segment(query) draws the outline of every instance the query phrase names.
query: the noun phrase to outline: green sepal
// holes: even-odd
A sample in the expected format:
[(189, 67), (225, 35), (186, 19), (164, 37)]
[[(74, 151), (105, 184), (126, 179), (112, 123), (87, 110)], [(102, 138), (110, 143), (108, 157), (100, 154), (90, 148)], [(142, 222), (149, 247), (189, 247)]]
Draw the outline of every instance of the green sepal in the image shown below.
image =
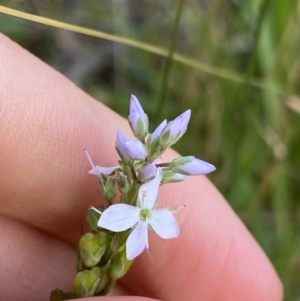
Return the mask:
[(111, 241), (110, 248), (112, 252), (117, 252), (119, 245), (119, 233), (114, 233), (114, 236), (113, 236)]
[(97, 224), (100, 218), (100, 214), (96, 211), (92, 209), (88, 209), (87, 218), (88, 223), (91, 229), (95, 231), (99, 228), (98, 227)]
[(147, 145), (146, 143), (148, 153), (148, 157), (149, 163), (151, 163), (160, 156), (163, 152), (159, 142), (159, 140), (157, 137), (155, 140), (151, 141), (147, 140)]
[(122, 232), (116, 233), (115, 234), (112, 239), (111, 242), (110, 248), (112, 253), (117, 252), (118, 252), (124, 248), (126, 243), (126, 241), (130, 232), (127, 230)]
[(159, 142), (159, 143), (161, 147), (161, 149), (165, 150), (165, 149), (169, 147), (170, 143), (171, 134), (171, 130), (169, 128), (169, 130), (165, 132), (161, 137), (160, 135)]
[(128, 260), (126, 254), (126, 248), (123, 248), (121, 251), (117, 252), (113, 259), (112, 260), (109, 269), (109, 273), (112, 280), (115, 280), (120, 278), (123, 276), (124, 276), (131, 266), (133, 262), (133, 260)]
[(133, 165), (135, 170), (138, 171), (145, 163), (145, 161), (143, 160), (141, 161), (135, 161)]
[(89, 268), (85, 266), (83, 262), (82, 258), (80, 254), (79, 248), (77, 246), (76, 251), (76, 259), (77, 257), (76, 266), (76, 271), (79, 272), (87, 269)]
[(107, 293), (108, 292), (106, 288), (109, 287), (111, 281), (110, 274), (109, 276), (108, 272), (104, 272), (103, 268), (102, 270), (102, 275), (100, 283), (97, 290), (98, 290), (97, 296), (98, 295), (106, 295)]
[(84, 264), (88, 267), (92, 267), (99, 263), (101, 258), (105, 252), (106, 250), (106, 246), (104, 245), (100, 247), (96, 254), (92, 254), (89, 249), (85, 248), (84, 247), (81, 251), (81, 256)]
[(143, 141), (148, 134), (149, 120), (147, 115), (145, 113), (145, 120), (142, 120), (140, 117), (137, 122), (136, 127), (134, 127), (130, 121), (130, 118), (128, 118), (130, 127), (135, 137), (139, 139), (139, 140), (143, 142)]
[(180, 178), (176, 177), (176, 173), (172, 170), (169, 168), (162, 168), (163, 176), (163, 180), (162, 178), (161, 184), (174, 183), (180, 182), (184, 180), (184, 178)]
[(109, 251), (109, 248), (111, 241), (110, 237), (105, 233), (102, 230), (101, 232), (93, 233), (87, 233), (82, 236), (81, 237), (79, 243), (79, 248), (80, 256), (84, 265), (88, 267), (92, 267), (98, 264), (105, 253), (107, 251)]
[(73, 285), (74, 290), (78, 297), (90, 297), (94, 296), (100, 292), (101, 284), (102, 271), (100, 267), (94, 267), (90, 270), (86, 270), (78, 273), (77, 274), (74, 280)]
[(116, 179), (118, 188), (122, 195), (126, 196), (129, 193), (130, 189), (130, 184), (128, 180), (128, 177), (122, 172), (120, 172)]
[(192, 162), (192, 160), (195, 158), (192, 156), (183, 156), (185, 157), (180, 157), (175, 159), (169, 163), (168, 167), (172, 169), (175, 173), (179, 173), (185, 175), (190, 175), (192, 174), (181, 168), (181, 167), (186, 164)]
[(104, 199), (106, 199), (109, 203), (114, 199), (115, 195), (115, 186), (116, 180), (114, 178), (110, 177), (109, 176), (105, 184), (105, 190), (103, 191), (103, 195)]

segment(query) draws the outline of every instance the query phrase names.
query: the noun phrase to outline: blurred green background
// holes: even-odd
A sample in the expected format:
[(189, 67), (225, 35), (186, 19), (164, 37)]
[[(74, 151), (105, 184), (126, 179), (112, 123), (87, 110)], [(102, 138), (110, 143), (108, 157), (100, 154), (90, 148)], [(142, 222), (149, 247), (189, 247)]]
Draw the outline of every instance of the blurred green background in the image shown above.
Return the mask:
[(64, 74), (84, 90), (122, 115), (127, 116), (129, 99), (131, 92), (138, 97), (150, 117), (152, 129), (165, 118), (172, 119), (188, 108), (192, 108), (192, 118), (187, 132), (175, 148), (183, 154), (192, 154), (216, 165), (219, 170), (208, 176), (220, 190), (271, 259), (283, 283), (285, 290), (285, 300), (300, 300), (300, 188), (300, 1), (272, 0), (164, 0), (92, 0), (86, 1), (66, 0), (46, 1), (30, 0), (18, 1), (0, 1), (1, 5), (25, 12), (89, 28), (164, 48), (163, 55), (103, 39), (56, 28), (0, 13), (0, 30), (46, 62)]

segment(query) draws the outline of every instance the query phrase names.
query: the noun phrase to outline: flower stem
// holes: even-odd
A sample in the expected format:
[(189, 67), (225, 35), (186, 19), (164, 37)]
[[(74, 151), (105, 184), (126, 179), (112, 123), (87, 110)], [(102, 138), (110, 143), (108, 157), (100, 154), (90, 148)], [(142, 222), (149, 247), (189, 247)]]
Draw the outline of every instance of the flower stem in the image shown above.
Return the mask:
[(168, 167), (170, 163), (171, 162), (166, 162), (168, 163), (164, 163), (156, 164), (156, 167)]
[(167, 91), (167, 87), (173, 60), (173, 55), (175, 51), (177, 40), (179, 27), (180, 19), (182, 12), (184, 0), (179, 0), (178, 3), (174, 22), (171, 34), (171, 38), (170, 45), (167, 58), (166, 59), (163, 71), (160, 90), (160, 93), (155, 112), (155, 116), (159, 119), (161, 119), (157, 117), (160, 117), (163, 111), (163, 106), (165, 102)]
[(130, 192), (128, 196), (127, 203), (131, 205), (133, 205), (136, 200), (140, 186), (140, 185), (137, 180), (134, 180), (132, 184), (132, 186)]

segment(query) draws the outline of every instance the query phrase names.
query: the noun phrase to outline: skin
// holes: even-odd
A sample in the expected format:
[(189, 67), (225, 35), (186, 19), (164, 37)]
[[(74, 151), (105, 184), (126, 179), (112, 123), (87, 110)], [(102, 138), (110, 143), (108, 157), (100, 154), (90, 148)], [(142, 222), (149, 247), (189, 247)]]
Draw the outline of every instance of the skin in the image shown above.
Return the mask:
[[(29, 301), (48, 300), (50, 291), (55, 288), (70, 290), (75, 272), (75, 247), (81, 234), (81, 221), (87, 231), (85, 221), (87, 208), (91, 205), (98, 206), (101, 202), (101, 194), (96, 177), (88, 174), (89, 164), (82, 152), (83, 147), (88, 149), (95, 163), (104, 166), (116, 165), (117, 157), (114, 148), (117, 130), (121, 129), (130, 137), (130, 130), (127, 122), (115, 113), (86, 94), (60, 74), (1, 34), (0, 39), (0, 135), (1, 139), (0, 160), (0, 262), (1, 270), (0, 277), (1, 299), (8, 301), (25, 300)], [(181, 232), (178, 239), (164, 240), (149, 231), (150, 253), (145, 252), (136, 259), (129, 273), (117, 283), (110, 296), (101, 298), (101, 300), (133, 300), (210, 301), (278, 301), (282, 299), (282, 289), (281, 284), (271, 264), (261, 249), (222, 196), (206, 177), (190, 177), (183, 183), (166, 185), (161, 188), (159, 207), (184, 204), (186, 208), (176, 213)], [(165, 163), (178, 155), (170, 149), (162, 159)]]

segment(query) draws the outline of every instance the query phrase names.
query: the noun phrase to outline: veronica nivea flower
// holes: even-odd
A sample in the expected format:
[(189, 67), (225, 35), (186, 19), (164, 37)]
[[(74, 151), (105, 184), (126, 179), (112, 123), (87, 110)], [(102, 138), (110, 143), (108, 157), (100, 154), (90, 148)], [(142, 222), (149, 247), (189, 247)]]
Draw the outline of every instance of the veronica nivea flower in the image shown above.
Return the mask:
[(185, 175), (203, 175), (211, 172), (215, 170), (217, 168), (211, 164), (196, 158), (193, 156), (185, 156), (187, 157), (182, 157), (174, 159), (168, 166), (170, 168), (175, 172), (178, 173)]
[(130, 114), (128, 118), (130, 126), (134, 134), (138, 139), (142, 140), (147, 136), (148, 132), (148, 128), (149, 124), (148, 117), (145, 113), (137, 98), (133, 95), (131, 95), (130, 104)]
[(138, 256), (145, 248), (149, 249), (148, 236), (148, 229), (149, 227), (155, 231), (159, 236), (165, 239), (173, 238), (179, 236), (179, 228), (176, 220), (172, 212), (179, 210), (183, 206), (177, 207), (179, 206), (155, 210), (157, 203), (158, 190), (162, 179), (162, 172), (160, 168), (157, 168), (157, 172), (154, 179), (142, 185), (139, 190), (138, 197), (137, 207), (121, 203), (109, 206), (102, 214), (98, 222), (98, 227), (104, 228), (114, 232), (121, 232), (133, 228), (126, 242), (126, 255), (129, 260), (131, 260)]
[(97, 175), (99, 178), (100, 174), (110, 175), (108, 174), (110, 174), (121, 166), (118, 165), (110, 167), (107, 167), (95, 166), (87, 150), (85, 149), (83, 150), (86, 155), (88, 160), (92, 167), (92, 169), (87, 173)]
[(142, 160), (147, 156), (147, 151), (145, 145), (140, 141), (136, 139), (134, 140), (129, 140), (121, 131), (117, 131), (117, 136), (116, 147), (119, 152), (125, 159)]
[(157, 168), (155, 164), (145, 164), (139, 169), (138, 174), (138, 179), (142, 182), (147, 182), (155, 178), (156, 174)]
[(171, 121), (165, 126), (160, 135), (160, 144), (163, 150), (170, 146), (177, 142), (183, 135), (186, 132), (188, 123), (190, 119), (191, 114), (191, 110), (189, 109), (172, 121)]

